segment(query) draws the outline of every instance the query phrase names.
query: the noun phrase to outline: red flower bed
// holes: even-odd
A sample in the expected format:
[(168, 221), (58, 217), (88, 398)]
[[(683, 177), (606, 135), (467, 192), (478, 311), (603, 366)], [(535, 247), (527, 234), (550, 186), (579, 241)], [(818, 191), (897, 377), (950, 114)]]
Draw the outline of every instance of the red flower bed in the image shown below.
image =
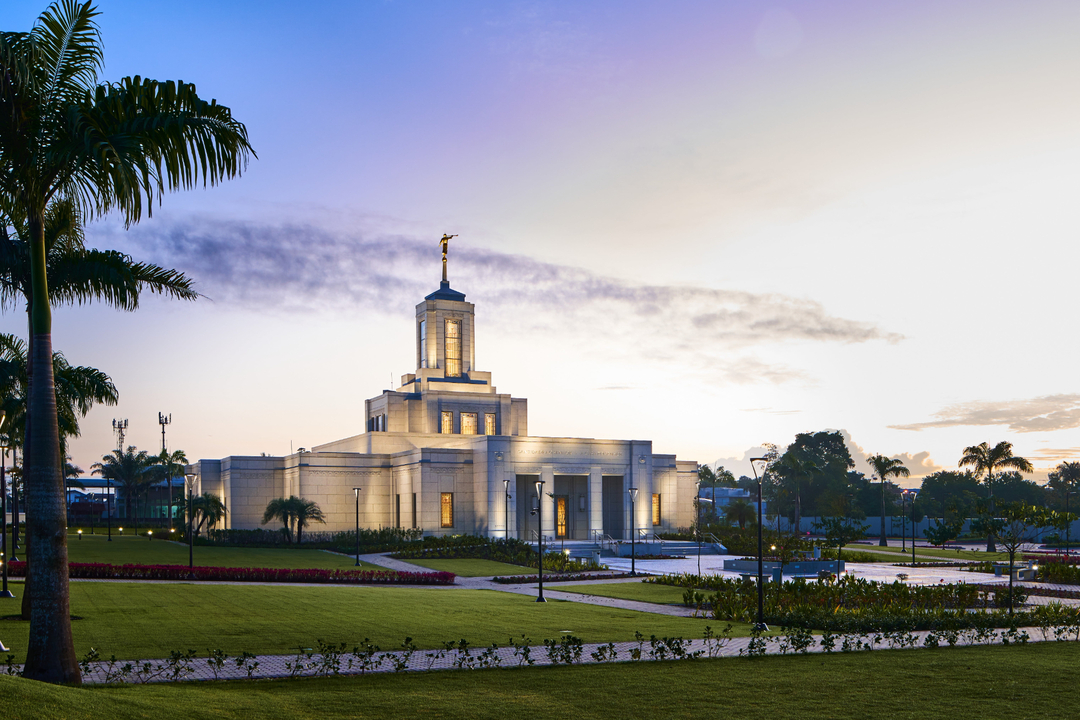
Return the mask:
[[(69, 563), (69, 576), (73, 579), (189, 580), (192, 573), (195, 579), (206, 581), (353, 584), (452, 585), (456, 575), (448, 572), (403, 572), (391, 570), (345, 570), (197, 567), (191, 571), (184, 565), (139, 565), (135, 564), (115, 565), (100, 563)], [(26, 562), (12, 562), (9, 566), (9, 575), (18, 577), (25, 575)]]

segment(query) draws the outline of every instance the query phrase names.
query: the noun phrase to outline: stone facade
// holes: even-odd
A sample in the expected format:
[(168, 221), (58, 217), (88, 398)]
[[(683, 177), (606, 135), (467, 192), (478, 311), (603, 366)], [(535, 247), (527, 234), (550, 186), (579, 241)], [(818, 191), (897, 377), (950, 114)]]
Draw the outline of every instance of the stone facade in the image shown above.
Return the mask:
[[(587, 540), (602, 535), (629, 540), (634, 529), (648, 534), (692, 525), (697, 463), (653, 453), (651, 441), (528, 437), (527, 401), (496, 392), (490, 373), (475, 370), (475, 317), (473, 305), (446, 283), (416, 306), (416, 372), (402, 376), (401, 387), (366, 401), (366, 432), (284, 457), (229, 457), (219, 460), (200, 460), (188, 469), (198, 475), (199, 490), (221, 495), (228, 509), (226, 527), (258, 528), (268, 501), (293, 494), (318, 503), (328, 522), (311, 530), (351, 530), (356, 525), (358, 497), (361, 527), (417, 527), (431, 534), (475, 534), (531, 540), (541, 530), (545, 537)], [(537, 480), (543, 481), (542, 530), (536, 527)], [(629, 488), (638, 488), (638, 500), (632, 503)]]

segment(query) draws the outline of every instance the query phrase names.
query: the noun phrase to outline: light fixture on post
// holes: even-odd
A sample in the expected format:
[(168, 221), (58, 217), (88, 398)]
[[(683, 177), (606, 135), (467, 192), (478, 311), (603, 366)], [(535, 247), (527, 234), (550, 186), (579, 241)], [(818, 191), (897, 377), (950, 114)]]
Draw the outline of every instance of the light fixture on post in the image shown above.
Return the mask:
[(537, 495), (538, 538), (538, 577), (539, 581), (537, 602), (546, 602), (543, 593), (543, 538), (542, 515), (542, 503), (544, 480), (537, 480), (535, 484)]
[(356, 555), (355, 566), (360, 567), (359, 553), (360, 546), (359, 535), (359, 493), (362, 488), (358, 487), (354, 487), (356, 514), (356, 534), (355, 553)]
[(638, 495), (638, 488), (632, 487), (628, 489), (631, 502), (632, 546), (632, 559), (631, 576), (636, 576), (636, 537), (637, 533), (636, 524), (636, 503)]
[(189, 557), (189, 574), (188, 579), (194, 579), (193, 564), (193, 491), (194, 485), (197, 475), (193, 473), (185, 473), (185, 477), (188, 494), (188, 517)]
[[(14, 594), (8, 589), (7, 535), (7, 497), (6, 470), (7, 438), (3, 436), (0, 440), (0, 567), (2, 567), (2, 590), (0, 590), (0, 598), (13, 598)], [(1, 430), (6, 419), (6, 413), (0, 409), (0, 428)]]
[(763, 617), (764, 578), (763, 571), (763, 547), (762, 524), (763, 519), (762, 504), (762, 478), (758, 475), (757, 463), (768, 463), (768, 458), (758, 458), (751, 458), (751, 463), (757, 484), (758, 494), (758, 575), (757, 579), (758, 599), (758, 607), (756, 628), (763, 632), (768, 630)]
[(509, 539), (509, 507), (510, 495), (509, 490), (510, 480), (507, 478), (503, 480), (504, 486), (504, 513), (505, 539)]
[(901, 516), (902, 524), (901, 522), (902, 530), (902, 553), (906, 551), (906, 524), (907, 520), (906, 515), (906, 503), (908, 491), (904, 489), (901, 493)]
[(696, 514), (696, 522), (695, 527), (697, 539), (698, 550), (697, 557), (697, 573), (700, 578), (701, 574), (701, 552), (702, 548), (701, 535), (701, 527), (700, 496), (701, 482), (700, 477), (696, 482), (695, 506)]

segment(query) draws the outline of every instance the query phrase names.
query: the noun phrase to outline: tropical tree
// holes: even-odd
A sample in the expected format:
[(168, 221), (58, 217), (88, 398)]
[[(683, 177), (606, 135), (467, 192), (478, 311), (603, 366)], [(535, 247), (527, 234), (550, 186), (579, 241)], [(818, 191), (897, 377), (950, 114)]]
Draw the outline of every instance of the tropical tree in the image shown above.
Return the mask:
[(183, 450), (168, 451), (164, 449), (153, 458), (156, 465), (156, 473), (164, 482), (168, 492), (170, 508), (183, 505), (183, 496), (178, 500), (173, 498), (173, 489), (172, 479), (183, 475), (184, 470), (188, 460)]
[(1000, 517), (994, 518), (992, 522), (994, 531), (1009, 556), (1009, 588), (1008, 603), (1010, 616), (1014, 610), (1014, 584), (1013, 579), (1016, 555), (1023, 545), (1035, 542), (1041, 533), (1043, 527), (1056, 525), (1056, 513), (1040, 507), (1014, 502), (1001, 504)]
[[(1070, 514), (1070, 496), (1075, 493), (1080, 484), (1080, 462), (1065, 461), (1059, 464), (1049, 475), (1048, 484), (1063, 500), (1063, 505), (1066, 515)], [(1071, 539), (1071, 528), (1072, 522), (1066, 522), (1063, 528), (1066, 534), (1066, 553), (1070, 553)]]
[[(982, 479), (988, 490), (990, 516), (995, 514), (993, 488), (994, 472), (999, 469), (1011, 468), (1023, 472), (1033, 472), (1033, 466), (1028, 460), (1013, 454), (1012, 444), (1007, 441), (1003, 441), (991, 448), (986, 441), (978, 445), (965, 448), (964, 453), (959, 463), (960, 467), (970, 466), (976, 479)], [(993, 534), (988, 532), (987, 547), (987, 552), (996, 552), (996, 547)]]
[(837, 547), (837, 553), (836, 578), (840, 579), (842, 547), (862, 539), (870, 527), (853, 519), (845, 517), (827, 517), (814, 524), (813, 528), (815, 532), (824, 536), (824, 542), (827, 547)]
[(794, 500), (794, 532), (801, 532), (801, 489), (803, 482), (810, 483), (819, 470), (818, 465), (812, 460), (803, 458), (797, 453), (789, 449), (778, 461), (771, 466), (770, 470), (791, 486)]
[(879, 546), (887, 546), (885, 527), (886, 507), (886, 486), (889, 478), (910, 477), (910, 472), (900, 459), (893, 459), (877, 454), (867, 458), (868, 462), (874, 470), (874, 473), (881, 482), (881, 521)]
[[(943, 550), (948, 543), (958, 538), (962, 531), (963, 523), (963, 519), (957, 519), (949, 522), (939, 520), (935, 520), (935, 525), (924, 530), (924, 534), (927, 538), (929, 543), (934, 546), (939, 547)], [(956, 552), (960, 553), (960, 548), (958, 547)]]
[(25, 218), (28, 234), (31, 284), (30, 419), (25, 457), (31, 562), (41, 569), (27, 579), (32, 614), (23, 676), (53, 682), (80, 683), (81, 677), (72, 639), (66, 556), (66, 519), (58, 426), (54, 408), (50, 293), (48, 288), (45, 237), (45, 213), (52, 199), (71, 199), (86, 218), (118, 210), (128, 224), (137, 222), (167, 190), (192, 187), (198, 180), (211, 186), (238, 174), (252, 154), (245, 127), (233, 119), (228, 108), (200, 98), (192, 84), (132, 78), (100, 85), (97, 74), (103, 65), (103, 50), (94, 8), (89, 1), (57, 0), (44, 12), (30, 32), (0, 32), (0, 203), (8, 217)]
[(261, 524), (266, 524), (276, 519), (282, 523), (289, 543), (292, 543), (294, 525), (297, 545), (301, 542), (303, 529), (313, 522), (325, 523), (325, 515), (316, 502), (293, 495), (287, 498), (275, 498), (268, 503)]
[(208, 530), (222, 520), (226, 515), (227, 510), (222, 500), (218, 495), (208, 492), (204, 492), (199, 496), (192, 499), (192, 515), (194, 535), (198, 536), (204, 524)]
[[(133, 519), (136, 534), (138, 530), (137, 508), (139, 496), (152, 484), (156, 481), (155, 465), (156, 459), (145, 451), (138, 451), (136, 447), (130, 446), (124, 451), (116, 450), (103, 457), (102, 461), (91, 465), (92, 474), (98, 475), (118, 485), (123, 490), (126, 516)], [(132, 501), (135, 501), (135, 514), (132, 513)]]
[(289, 499), (293, 505), (296, 525), (296, 536), (298, 545), (302, 542), (302, 534), (303, 530), (310, 522), (326, 523), (324, 512), (319, 508), (318, 504), (313, 501), (293, 496)]
[(747, 524), (753, 524), (756, 519), (756, 506), (745, 498), (733, 498), (724, 508), (724, 517), (727, 522), (739, 525), (739, 529), (745, 529)]

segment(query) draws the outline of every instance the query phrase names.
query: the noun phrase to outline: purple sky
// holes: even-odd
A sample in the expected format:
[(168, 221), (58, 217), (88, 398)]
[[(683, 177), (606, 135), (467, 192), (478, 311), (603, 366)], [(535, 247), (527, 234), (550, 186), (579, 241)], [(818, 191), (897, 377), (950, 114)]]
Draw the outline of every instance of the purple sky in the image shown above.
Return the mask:
[[(451, 252), (451, 279), (477, 305), (479, 369), (492, 371), (498, 390), (530, 399), (530, 432), (541, 435), (652, 438), (656, 450), (749, 472), (741, 458), (761, 442), (789, 443), (796, 432), (843, 428), (860, 449), (908, 457), (914, 475), (955, 464), (966, 445), (1007, 439), (1042, 469), (1080, 454), (1080, 393), (1073, 366), (1080, 154), (1080, 6), (1073, 2), (501, 2), (179, 3), (100, 1), (108, 80), (130, 74), (191, 81), (246, 123), (259, 156), (242, 178), (218, 188), (170, 195), (152, 217), (128, 232), (111, 219), (91, 226), (90, 242), (184, 269), (209, 299), (190, 304), (150, 301), (135, 315), (88, 307), (58, 309), (54, 343), (73, 361), (107, 370), (120, 388), (121, 405), (93, 410), (72, 450), (84, 469), (111, 447), (110, 419), (130, 418), (129, 441), (151, 451), (159, 445), (158, 410), (173, 413), (169, 444), (195, 457), (288, 452), (362, 430), (363, 401), (412, 368), (412, 306), (438, 282), (437, 238), (445, 231), (462, 236)], [(10, 0), (0, 6), (0, 28), (27, 30), (44, 5)], [(24, 332), (18, 311), (0, 320), (6, 332)]]

